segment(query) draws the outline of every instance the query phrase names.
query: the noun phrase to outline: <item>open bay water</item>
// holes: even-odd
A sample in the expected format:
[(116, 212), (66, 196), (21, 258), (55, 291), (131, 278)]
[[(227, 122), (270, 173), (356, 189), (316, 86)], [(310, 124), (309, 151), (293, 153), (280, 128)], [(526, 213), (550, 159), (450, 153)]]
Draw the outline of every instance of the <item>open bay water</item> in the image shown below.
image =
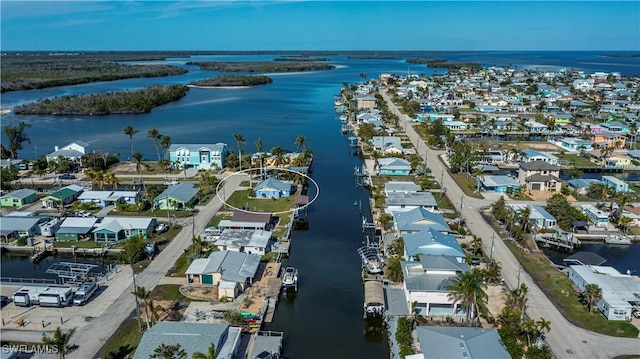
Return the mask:
[[(74, 140), (88, 141), (92, 150), (122, 153), (121, 160), (130, 158), (129, 139), (121, 131), (128, 124), (141, 131), (134, 136), (134, 150), (142, 152), (147, 160), (156, 160), (156, 155), (152, 140), (145, 135), (150, 128), (157, 128), (162, 134), (171, 136), (173, 143), (205, 143), (226, 142), (231, 149), (237, 150), (233, 135), (239, 133), (247, 140), (243, 153), (256, 152), (255, 142), (260, 137), (266, 150), (276, 146), (295, 151), (295, 137), (305, 136), (309, 147), (314, 151), (313, 177), (319, 185), (321, 195), (309, 208), (309, 231), (294, 231), (290, 257), (285, 265), (292, 265), (299, 269), (299, 292), (294, 296), (281, 297), (273, 323), (265, 328), (285, 332), (284, 356), (290, 358), (389, 358), (386, 335), (380, 335), (381, 330), (365, 324), (362, 318), (363, 292), (360, 276), (361, 264), (356, 249), (362, 245), (361, 214), (354, 201), (362, 200), (364, 216), (368, 214), (368, 192), (354, 186), (353, 169), (361, 160), (351, 155), (333, 107), (333, 95), (339, 93), (343, 83), (353, 84), (362, 81), (360, 74), (376, 79), (382, 72), (404, 76), (408, 74), (430, 74), (434, 71), (423, 65), (407, 64), (404, 59), (385, 60), (367, 59), (351, 60), (341, 56), (330, 56), (328, 62), (340, 66), (333, 70), (294, 74), (272, 74), (273, 84), (242, 89), (191, 89), (182, 100), (153, 109), (149, 114), (96, 116), (17, 116), (12, 113), (2, 116), (2, 124), (24, 121), (33, 125), (26, 131), (31, 140), (20, 153), (22, 158), (34, 158), (53, 151), (54, 145), (63, 146)], [(638, 72), (638, 58), (603, 58), (600, 53), (514, 53), (475, 52), (450, 54), (414, 54), (405, 57), (442, 57), (450, 60), (476, 61), (484, 65), (529, 67), (558, 66), (595, 71), (619, 71), (625, 75)], [(2, 94), (0, 106), (4, 108), (46, 97), (134, 89), (155, 84), (174, 84), (221, 75), (213, 71), (205, 71), (183, 64), (187, 61), (248, 61), (269, 60), (279, 55), (227, 55), (223, 56), (199, 56), (189, 59), (168, 59), (170, 63), (187, 67), (192, 73), (161, 78), (132, 79)], [(32, 263), (2, 257), (2, 276), (17, 276)], [(592, 67), (588, 63), (603, 62), (602, 66)], [(607, 264), (614, 265), (616, 258), (609, 258)]]

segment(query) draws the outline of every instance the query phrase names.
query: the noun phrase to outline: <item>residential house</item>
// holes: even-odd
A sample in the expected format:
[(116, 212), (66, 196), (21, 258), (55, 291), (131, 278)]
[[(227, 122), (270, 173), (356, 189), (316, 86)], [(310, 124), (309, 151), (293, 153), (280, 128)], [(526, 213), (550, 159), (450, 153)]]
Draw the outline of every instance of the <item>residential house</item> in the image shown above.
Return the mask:
[(139, 197), (139, 191), (120, 191), (104, 190), (102, 191), (83, 191), (78, 198), (80, 202), (85, 204), (94, 203), (100, 207), (106, 207), (110, 205), (123, 204), (137, 204)]
[(173, 164), (178, 164), (179, 167), (193, 168), (198, 170), (221, 169), (225, 166), (227, 151), (227, 145), (224, 143), (217, 143), (215, 144), (172, 144), (169, 148), (169, 152), (170, 162)]
[(231, 220), (221, 220), (218, 225), (219, 230), (232, 229), (244, 229), (267, 230), (272, 230), (274, 227), (274, 219), (271, 213), (260, 213), (240, 211), (237, 210), (233, 212)]
[(463, 261), (459, 261), (457, 257), (441, 256), (419, 255), (419, 261), (405, 261), (401, 262), (404, 280), (403, 287), (408, 308), (413, 308), (421, 315), (432, 317), (440, 317), (453, 316), (463, 317), (466, 315), (464, 305), (458, 302), (448, 295), (452, 291), (446, 288), (457, 278), (458, 274), (469, 271), (469, 266)]
[(623, 208), (622, 215), (623, 217), (627, 217), (632, 220), (631, 221), (628, 226), (640, 226), (640, 207), (633, 207), (627, 206)]
[(53, 237), (59, 228), (63, 220), (62, 219), (57, 217), (53, 217), (44, 222), (39, 224), (40, 229), (40, 233), (42, 236), (49, 237)]
[(515, 178), (509, 176), (501, 175), (480, 175), (476, 176), (476, 180), (481, 191), (489, 192), (506, 193), (511, 193), (515, 192), (520, 189), (521, 185)]
[(365, 113), (358, 114), (356, 117), (356, 122), (361, 123), (369, 123), (380, 122), (382, 121), (382, 117), (380, 114), (376, 113), (368, 112), (363, 112)]
[(571, 265), (569, 271), (569, 279), (584, 293), (587, 284), (596, 284), (602, 289), (602, 296), (596, 305), (599, 310), (610, 320), (621, 320), (630, 321), (633, 309), (632, 303), (637, 303), (638, 300), (637, 293), (640, 293), (640, 282), (634, 279), (634, 277), (628, 274), (622, 274), (612, 267), (605, 266), (583, 265)]
[(153, 205), (155, 209), (165, 209), (182, 210), (193, 207), (197, 199), (198, 190), (195, 185), (189, 182), (182, 182), (170, 186), (160, 194), (153, 199)]
[(607, 176), (602, 176), (601, 181), (602, 183), (615, 190), (619, 192), (635, 192), (629, 188), (629, 184), (623, 180), (617, 178), (613, 176), (611, 176), (605, 175)]
[(528, 132), (532, 134), (538, 134), (545, 133), (549, 132), (549, 128), (547, 125), (543, 124), (533, 121), (528, 121), (530, 122), (525, 122), (525, 124), (524, 125)]
[(418, 255), (445, 256), (455, 257), (464, 261), (465, 255), (464, 251), (459, 244), (454, 236), (443, 233), (433, 228), (427, 228), (417, 232), (407, 234), (403, 236), (404, 242), (404, 259), (408, 261), (415, 261)]
[(561, 190), (560, 168), (543, 161), (534, 161), (521, 163), (518, 174), (518, 180), (521, 185), (525, 186), (526, 190), (531, 191), (553, 191), (557, 192)]
[(411, 166), (410, 162), (401, 158), (397, 158), (391, 157), (389, 158), (382, 158), (378, 159), (378, 174), (383, 175), (409, 175), (411, 171)]
[(213, 241), (213, 245), (222, 251), (232, 251), (253, 254), (264, 255), (271, 250), (271, 239), (272, 233), (271, 231), (238, 229), (225, 229), (218, 238)]
[(61, 241), (74, 241), (87, 239), (92, 237), (92, 231), (97, 224), (98, 218), (94, 217), (90, 217), (86, 218), (82, 217), (67, 217), (61, 224), (57, 231), (55, 232), (56, 240)]
[(184, 322), (163, 322), (157, 323), (146, 330), (136, 348), (133, 359), (147, 359), (153, 357), (157, 354), (156, 349), (162, 344), (169, 346), (175, 346), (179, 345), (181, 350), (185, 351), (185, 358), (193, 358), (195, 353), (208, 353), (209, 349), (212, 345), (215, 347), (215, 359), (233, 359), (239, 356), (238, 350), (240, 345), (242, 330), (240, 327), (232, 327), (225, 323)]
[(20, 190), (13, 191), (7, 194), (0, 197), (0, 205), (4, 207), (21, 207), (28, 204), (36, 202), (40, 198), (36, 191), (31, 189), (18, 189)]
[(553, 120), (555, 124), (567, 124), (571, 122), (573, 118), (571, 114), (559, 113), (553, 113), (555, 114), (550, 114), (548, 117), (549, 120)]
[(400, 137), (390, 136), (374, 136), (372, 139), (373, 147), (385, 155), (403, 155), (403, 149)]
[(421, 190), (421, 186), (418, 185), (413, 182), (403, 181), (390, 181), (385, 184), (385, 188), (384, 190), (385, 196), (389, 196), (390, 193), (400, 192), (402, 193), (417, 192)]
[(581, 195), (586, 195), (588, 191), (589, 186), (596, 183), (600, 183), (602, 182), (596, 179), (590, 179), (582, 178), (580, 179), (572, 179), (567, 181), (567, 182), (569, 186), (576, 194)]
[(520, 212), (526, 208), (530, 208), (529, 222), (531, 226), (537, 227), (539, 229), (555, 229), (557, 226), (557, 222), (556, 218), (546, 211), (543, 207), (535, 205), (519, 204), (508, 204), (513, 214), (517, 216)]
[(376, 97), (372, 95), (365, 95), (361, 96), (357, 96), (356, 99), (357, 109), (360, 110), (365, 110), (372, 109), (376, 108)]
[(450, 130), (453, 131), (460, 131), (467, 130), (468, 126), (467, 124), (461, 121), (447, 121), (449, 122), (444, 122), (444, 126)]
[(629, 125), (626, 124), (619, 121), (613, 121), (609, 122), (601, 123), (600, 126), (605, 129), (605, 131), (612, 133), (627, 132), (629, 132)]
[(592, 146), (603, 147), (612, 147), (617, 149), (624, 148), (625, 146), (626, 137), (624, 135), (608, 132), (604, 132), (602, 133), (593, 133), (590, 135), (590, 139)]
[(583, 150), (588, 151), (593, 149), (592, 142), (588, 141), (577, 138), (563, 138), (559, 141), (558, 145), (563, 148), (572, 151), (578, 151)]
[(40, 234), (40, 224), (49, 220), (45, 217), (40, 217), (30, 216), (26, 217), (8, 216), (0, 216), (0, 235), (5, 242), (13, 238), (32, 237)]
[(614, 154), (609, 157), (603, 159), (604, 161), (604, 165), (607, 167), (627, 167), (631, 166), (632, 162), (631, 158), (621, 154), (614, 153)]
[(63, 157), (75, 161), (80, 161), (81, 159), (88, 151), (89, 144), (83, 141), (75, 141), (61, 148), (57, 146), (54, 147), (54, 151), (46, 155), (47, 162), (57, 161), (59, 157)]
[(267, 178), (256, 185), (254, 189), (254, 194), (255, 198), (268, 198), (277, 199), (291, 196), (292, 188), (292, 183), (287, 181), (282, 181), (275, 178)]
[(417, 208), (423, 208), (436, 213), (438, 209), (437, 201), (436, 200), (431, 192), (394, 192), (388, 194), (385, 200), (386, 212), (397, 212), (408, 211)]
[(77, 185), (69, 185), (47, 195), (41, 198), (43, 207), (48, 208), (61, 208), (72, 203), (77, 200), (80, 195), (84, 190), (83, 188)]
[(522, 159), (523, 162), (542, 161), (549, 163), (553, 165), (558, 165), (558, 158), (550, 153), (542, 152), (532, 149), (522, 149), (523, 154)]
[(242, 292), (252, 285), (255, 276), (260, 263), (260, 255), (230, 251), (219, 251), (211, 253), (207, 258), (195, 259), (188, 268), (185, 273), (187, 276), (188, 283), (195, 284), (214, 285), (218, 285), (223, 282), (228, 282), (239, 283), (240, 291)]
[(496, 328), (470, 327), (421, 326), (417, 326), (416, 329), (420, 350), (418, 354), (409, 355), (404, 358), (409, 359), (439, 359), (443, 358), (458, 359), (510, 359), (511, 357), (506, 349)]
[(438, 231), (445, 233), (451, 233), (453, 232), (448, 225), (444, 217), (440, 214), (434, 213), (422, 208), (417, 208), (404, 212), (391, 212), (394, 219), (395, 230), (402, 236), (404, 235), (421, 231), (430, 227)]
[(139, 235), (143, 238), (149, 238), (156, 226), (157, 221), (156, 218), (140, 217), (105, 217), (97, 226), (93, 232), (94, 241), (117, 242), (128, 239), (133, 236)]

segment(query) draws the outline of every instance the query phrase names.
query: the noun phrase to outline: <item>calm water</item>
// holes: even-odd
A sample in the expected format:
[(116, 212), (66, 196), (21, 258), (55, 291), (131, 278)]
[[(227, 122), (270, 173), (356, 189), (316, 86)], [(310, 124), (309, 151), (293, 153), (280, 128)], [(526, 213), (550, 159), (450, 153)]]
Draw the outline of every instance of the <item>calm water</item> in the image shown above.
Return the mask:
[[(593, 252), (608, 260), (603, 265), (613, 267), (621, 273), (625, 273), (629, 271), (633, 274), (640, 275), (640, 245), (638, 244), (624, 246), (618, 245), (607, 245), (602, 243), (590, 242), (583, 242), (580, 251)], [(544, 253), (556, 264), (563, 265), (562, 260), (571, 254), (544, 249)]]
[[(294, 151), (296, 136), (305, 136), (315, 155), (312, 175), (320, 187), (320, 197), (309, 209), (310, 230), (294, 232), (289, 264), (299, 268), (300, 282), (298, 294), (281, 299), (274, 322), (266, 328), (285, 332), (285, 356), (291, 358), (389, 358), (386, 337), (378, 325), (365, 324), (362, 318), (363, 293), (360, 278), (360, 260), (355, 251), (362, 244), (361, 215), (352, 203), (361, 198), (366, 207), (368, 193), (353, 186), (353, 168), (360, 160), (350, 155), (347, 143), (340, 133), (340, 126), (333, 109), (332, 96), (340, 92), (343, 82), (354, 83), (361, 81), (360, 74), (365, 73), (369, 79), (382, 73), (405, 74), (433, 73), (423, 65), (410, 65), (401, 60), (349, 60), (344, 56), (334, 56), (330, 62), (343, 67), (334, 70), (300, 74), (273, 74), (273, 84), (253, 88), (228, 90), (191, 89), (182, 100), (154, 109), (150, 114), (101, 116), (2, 116), (2, 123), (25, 121), (33, 125), (27, 130), (31, 140), (20, 154), (26, 159), (50, 153), (55, 145), (64, 145), (74, 140), (86, 141), (96, 150), (121, 153), (123, 161), (129, 157), (129, 140), (122, 132), (123, 127), (130, 125), (141, 132), (134, 137), (135, 151), (139, 151), (152, 161), (156, 156), (152, 141), (145, 136), (148, 129), (156, 128), (163, 134), (171, 136), (173, 143), (197, 143), (226, 142), (232, 150), (236, 148), (233, 134), (241, 133), (247, 141), (244, 151), (255, 151), (255, 141), (261, 137), (265, 150), (277, 145)], [(472, 53), (436, 55), (453, 60), (476, 61), (489, 66), (516, 65), (520, 68), (579, 68), (588, 71), (619, 71), (627, 75), (638, 71), (638, 59), (607, 58), (595, 53), (514, 53)], [(188, 67), (192, 72), (184, 75), (153, 79), (135, 79), (2, 94), (0, 107), (7, 107), (44, 97), (138, 88), (153, 84), (186, 83), (191, 80), (211, 77), (219, 73)], [(29, 264), (3, 256), (2, 275), (7, 276), (23, 273), (41, 274)], [(274, 56), (200, 56), (193, 60), (239, 61), (246, 60), (269, 60)], [(171, 59), (167, 62), (182, 66), (187, 59)], [(436, 57), (430, 53), (422, 57)]]

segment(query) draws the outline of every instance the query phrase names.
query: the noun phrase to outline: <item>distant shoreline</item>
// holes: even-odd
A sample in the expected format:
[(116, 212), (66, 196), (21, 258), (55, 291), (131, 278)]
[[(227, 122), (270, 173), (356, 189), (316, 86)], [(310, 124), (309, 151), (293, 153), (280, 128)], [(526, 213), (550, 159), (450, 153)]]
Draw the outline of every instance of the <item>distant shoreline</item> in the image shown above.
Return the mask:
[(192, 85), (188, 85), (186, 86), (191, 88), (210, 89), (241, 89), (255, 87), (253, 86), (208, 86)]

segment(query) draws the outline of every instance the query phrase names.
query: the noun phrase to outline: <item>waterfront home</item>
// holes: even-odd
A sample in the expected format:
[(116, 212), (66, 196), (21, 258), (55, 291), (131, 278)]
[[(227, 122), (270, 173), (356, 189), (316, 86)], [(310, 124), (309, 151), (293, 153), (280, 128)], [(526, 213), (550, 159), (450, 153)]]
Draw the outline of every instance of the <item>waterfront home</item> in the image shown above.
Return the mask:
[(380, 122), (382, 121), (382, 117), (379, 113), (363, 112), (365, 113), (358, 114), (356, 117), (356, 122), (359, 123), (371, 123)]
[(385, 155), (399, 155), (403, 154), (403, 149), (400, 137), (390, 136), (374, 136), (371, 141), (372, 141), (374, 149), (378, 150)]
[(105, 217), (97, 226), (93, 232), (94, 241), (117, 242), (124, 240), (131, 238), (130, 237), (138, 235), (145, 239), (151, 236), (156, 226), (157, 221), (156, 218), (140, 217)]
[(192, 358), (195, 353), (208, 353), (209, 349), (212, 345), (215, 347), (215, 358), (224, 359), (229, 359), (238, 357), (238, 351), (241, 340), (242, 329), (238, 327), (232, 327), (225, 323), (181, 322), (167, 322), (161, 321), (146, 330), (136, 348), (133, 359), (147, 359), (153, 357), (157, 354), (156, 349), (162, 344), (169, 346), (178, 346), (186, 353), (184, 358)]
[(444, 126), (448, 129), (452, 131), (456, 131), (467, 130), (468, 126), (467, 124), (461, 121), (446, 121), (448, 122), (444, 122)]
[(626, 274), (622, 274), (612, 267), (605, 266), (571, 265), (569, 271), (569, 278), (583, 293), (587, 284), (596, 284), (602, 289), (602, 296), (596, 305), (608, 320), (622, 320), (629, 321), (631, 318), (633, 307), (632, 303), (639, 304), (640, 300), (637, 295), (640, 291), (640, 281), (637, 281), (633, 276)]
[(520, 189), (521, 185), (515, 178), (509, 176), (501, 175), (480, 175), (476, 176), (476, 180), (481, 191), (489, 192), (504, 193), (511, 193), (515, 192)]
[(251, 213), (239, 210), (234, 211), (231, 220), (224, 219), (219, 222), (218, 227), (220, 230), (231, 229), (244, 229), (267, 230), (272, 230), (274, 226), (274, 219), (271, 213)]
[(526, 208), (530, 208), (529, 223), (533, 226), (539, 229), (555, 229), (557, 226), (557, 222), (556, 218), (546, 211), (543, 207), (535, 205), (519, 204), (508, 204), (513, 214), (517, 217), (518, 214)]
[(206, 258), (195, 259), (185, 272), (189, 284), (219, 285), (222, 282), (229, 282), (238, 283), (241, 291), (242, 292), (252, 285), (255, 276), (260, 263), (260, 255), (230, 251), (218, 251), (212, 253)]
[(610, 156), (605, 158), (604, 158), (599, 162), (607, 167), (622, 167), (622, 168), (631, 166), (632, 164), (632, 159), (620, 153), (615, 153)]
[(536, 134), (547, 133), (549, 132), (549, 128), (547, 125), (543, 124), (533, 121), (528, 121), (530, 122), (525, 122), (524, 126), (530, 134)]
[(562, 138), (557, 144), (564, 149), (572, 151), (578, 151), (583, 150), (588, 151), (593, 149), (592, 143), (590, 141), (584, 140), (577, 138), (572, 138)]
[(105, 191), (85, 191), (77, 198), (81, 203), (88, 204), (93, 203), (101, 207), (105, 207), (110, 205), (123, 204), (137, 204), (139, 197), (139, 191), (115, 191), (107, 190)]
[(402, 193), (417, 192), (421, 190), (421, 186), (418, 185), (413, 182), (403, 181), (390, 181), (385, 184), (384, 193), (386, 197), (391, 193), (401, 192)]
[(287, 181), (282, 181), (275, 178), (267, 178), (256, 185), (254, 189), (254, 194), (255, 198), (266, 198), (277, 199), (291, 196), (292, 188), (292, 183)]
[(403, 289), (405, 293), (406, 303), (410, 311), (412, 307), (421, 315), (432, 317), (462, 317), (466, 316), (464, 304), (456, 303), (448, 294), (452, 291), (446, 288), (460, 273), (469, 271), (469, 266), (464, 261), (459, 262), (456, 257), (419, 255), (419, 261), (404, 261), (400, 263), (403, 273)]
[(12, 167), (17, 169), (21, 169), (21, 165), (22, 167), (24, 162), (22, 159), (0, 159), (0, 168), (4, 169)]
[(443, 233), (453, 233), (453, 232), (447, 223), (444, 217), (440, 214), (431, 212), (423, 208), (416, 208), (409, 211), (403, 212), (392, 212), (392, 216), (394, 217), (394, 223), (395, 229), (400, 236), (421, 231), (428, 228), (432, 228)]
[(63, 220), (62, 218), (57, 217), (53, 217), (44, 222), (39, 224), (40, 229), (40, 233), (42, 236), (49, 237), (53, 237), (60, 226)]
[(604, 184), (618, 192), (634, 192), (633, 190), (629, 189), (629, 184), (623, 180), (617, 178), (613, 176), (611, 176), (605, 175), (607, 176), (602, 176), (601, 181)]
[(75, 161), (80, 161), (81, 159), (88, 151), (89, 144), (83, 141), (75, 141), (61, 148), (57, 146), (54, 147), (54, 151), (46, 155), (47, 162), (57, 161), (59, 157), (63, 157)]
[(429, 114), (426, 114), (428, 120), (432, 122), (433, 122), (440, 119), (441, 120), (446, 123), (446, 122), (453, 121), (455, 120), (455, 116), (451, 114), (427, 113)]
[(550, 153), (541, 152), (536, 150), (527, 148), (522, 150), (522, 161), (524, 162), (543, 161), (549, 163), (553, 165), (558, 165), (558, 158)]
[(0, 205), (4, 207), (21, 207), (28, 204), (36, 202), (40, 198), (36, 191), (31, 189), (18, 189), (20, 190), (13, 191), (7, 194), (0, 197)]
[(378, 174), (383, 175), (409, 175), (411, 171), (411, 164), (406, 159), (398, 158), (391, 157), (389, 158), (382, 158), (378, 159)]
[(193, 168), (197, 170), (222, 169), (225, 164), (227, 152), (227, 145), (224, 143), (218, 143), (214, 144), (172, 144), (169, 148), (169, 159), (172, 165), (176, 164), (181, 168)]
[(619, 121), (611, 121), (609, 122), (601, 123), (600, 126), (610, 133), (627, 132), (629, 132), (629, 125), (623, 123)]
[(90, 217), (86, 218), (82, 217), (66, 217), (55, 233), (56, 240), (61, 241), (72, 241), (83, 240), (91, 237), (91, 234), (94, 228), (97, 224), (98, 218), (94, 217)]
[(592, 146), (601, 147), (612, 147), (616, 149), (620, 149), (625, 147), (626, 138), (624, 135), (608, 132), (602, 133), (593, 133), (590, 135), (590, 139)]
[(625, 206), (622, 212), (622, 216), (625, 217), (629, 218), (631, 221), (628, 226), (640, 226), (640, 207), (633, 207)]
[(416, 327), (419, 345), (421, 350), (418, 354), (409, 355), (404, 358), (409, 359), (439, 359), (444, 358), (477, 359), (510, 359), (511, 357), (506, 349), (496, 328), (470, 327), (421, 326)]
[(453, 235), (443, 233), (433, 228), (427, 228), (418, 232), (407, 234), (403, 236), (404, 242), (404, 259), (408, 261), (414, 261), (419, 255), (442, 256), (449, 256), (458, 258), (464, 261), (465, 253)]
[(549, 114), (548, 118), (549, 120), (553, 120), (555, 124), (566, 124), (571, 122), (573, 118), (571, 114), (561, 113), (555, 113), (553, 114)]
[(436, 213), (438, 209), (437, 201), (436, 200), (431, 192), (394, 192), (388, 194), (385, 200), (386, 213), (408, 211), (417, 208), (423, 208)]
[(601, 210), (590, 204), (580, 204), (580, 208), (583, 213), (588, 216), (593, 225), (597, 227), (607, 228), (609, 223), (609, 214)]
[(40, 234), (40, 224), (47, 221), (47, 217), (41, 217), (29, 216), (25, 217), (9, 216), (0, 216), (0, 235), (5, 242), (5, 243), (11, 238), (32, 237)]
[(560, 191), (561, 187), (560, 172), (560, 168), (543, 161), (534, 161), (521, 163), (518, 173), (518, 182), (522, 185), (529, 191)]
[(480, 163), (484, 164), (497, 165), (502, 164), (506, 161), (505, 160), (506, 153), (500, 150), (490, 150), (483, 154), (481, 160), (480, 158)]
[(60, 209), (64, 206), (71, 204), (76, 200), (84, 190), (83, 188), (77, 185), (69, 185), (47, 195), (41, 198), (43, 207), (46, 208), (60, 208)]
[(225, 251), (225, 250), (253, 254), (263, 255), (269, 252), (271, 248), (271, 239), (272, 233), (271, 231), (238, 229), (226, 229), (221, 232), (219, 237), (211, 243), (220, 250)]
[(356, 101), (357, 109), (360, 110), (375, 109), (376, 107), (376, 97), (372, 95), (368, 94), (366, 95), (361, 95), (356, 97)]
[(581, 178), (579, 179), (572, 179), (567, 181), (569, 188), (573, 190), (576, 194), (581, 195), (586, 195), (588, 191), (589, 186), (593, 184), (600, 183), (602, 182), (596, 179), (591, 179)]
[(182, 210), (193, 207), (197, 199), (196, 197), (198, 190), (195, 185), (189, 182), (182, 182), (170, 186), (160, 194), (153, 199), (153, 207), (156, 209), (163, 209)]

